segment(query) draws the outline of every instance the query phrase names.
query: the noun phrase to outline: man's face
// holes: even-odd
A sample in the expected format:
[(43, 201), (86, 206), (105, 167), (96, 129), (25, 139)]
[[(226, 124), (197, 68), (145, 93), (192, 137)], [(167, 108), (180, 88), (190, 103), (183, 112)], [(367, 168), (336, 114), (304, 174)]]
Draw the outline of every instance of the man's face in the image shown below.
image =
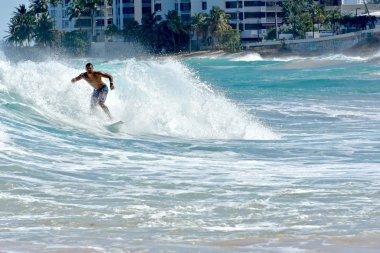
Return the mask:
[(92, 65), (88, 65), (87, 67), (86, 65), (86, 69), (87, 73), (92, 73), (93, 71), (93, 66)]

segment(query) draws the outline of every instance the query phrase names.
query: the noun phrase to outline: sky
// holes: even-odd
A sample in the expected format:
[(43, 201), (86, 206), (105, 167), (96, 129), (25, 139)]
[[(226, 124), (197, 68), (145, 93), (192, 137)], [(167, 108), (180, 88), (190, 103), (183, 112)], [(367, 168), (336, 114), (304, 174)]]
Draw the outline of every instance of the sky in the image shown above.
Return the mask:
[(13, 15), (13, 13), (20, 4), (25, 4), (27, 8), (28, 6), (29, 8), (30, 1), (28, 0), (0, 0), (0, 41), (4, 39), (3, 37), (8, 35), (7, 30), (8, 32), (8, 25), (10, 21), (10, 19)]

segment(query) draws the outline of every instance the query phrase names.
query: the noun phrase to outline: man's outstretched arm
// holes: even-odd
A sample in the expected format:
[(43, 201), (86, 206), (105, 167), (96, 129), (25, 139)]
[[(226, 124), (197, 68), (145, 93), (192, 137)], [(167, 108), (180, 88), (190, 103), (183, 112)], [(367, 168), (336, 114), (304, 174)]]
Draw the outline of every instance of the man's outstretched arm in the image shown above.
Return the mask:
[(76, 82), (82, 79), (83, 79), (83, 73), (81, 74), (80, 75), (76, 77), (71, 80), (72, 83)]

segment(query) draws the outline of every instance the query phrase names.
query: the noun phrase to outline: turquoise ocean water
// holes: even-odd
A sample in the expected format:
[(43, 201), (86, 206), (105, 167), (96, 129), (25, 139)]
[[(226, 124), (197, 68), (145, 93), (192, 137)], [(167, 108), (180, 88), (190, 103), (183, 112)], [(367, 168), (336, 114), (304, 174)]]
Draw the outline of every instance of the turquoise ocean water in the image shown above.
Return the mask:
[(109, 129), (104, 126), (107, 122), (101, 111), (92, 116), (89, 109), (90, 87), (82, 81), (72, 85), (69, 81), (83, 71), (88, 59), (79, 60), (11, 63), (0, 52), (0, 252), (55, 252), (102, 253), (141, 252), (380, 252), (380, 54), (369, 57), (351, 57), (340, 55), (265, 59), (255, 54), (191, 58), (180, 60), (166, 58), (138, 60), (134, 59), (108, 61), (92, 60), (96, 69), (114, 75), (116, 90), (109, 92), (107, 103), (114, 117), (125, 122), (119, 129)]

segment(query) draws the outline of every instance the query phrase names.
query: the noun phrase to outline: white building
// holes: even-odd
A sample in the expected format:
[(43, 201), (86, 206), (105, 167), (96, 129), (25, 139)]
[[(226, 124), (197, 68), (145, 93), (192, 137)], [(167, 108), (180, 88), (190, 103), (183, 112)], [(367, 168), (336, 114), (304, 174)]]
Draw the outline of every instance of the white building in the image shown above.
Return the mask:
[(141, 20), (144, 14), (150, 14), (154, 12), (154, 0), (113, 0), (113, 22), (119, 29), (123, 29), (123, 24), (128, 20), (135, 20), (141, 24)]
[(170, 10), (176, 10), (183, 21), (190, 21), (191, 16), (196, 13), (203, 12), (208, 13), (215, 6), (220, 8), (230, 15), (230, 23), (233, 28), (239, 27), (243, 41), (258, 41), (265, 37), (269, 28), (275, 27), (276, 22), (282, 24), (282, 14), (281, 9), (278, 4), (282, 0), (113, 0), (113, 22), (121, 30), (125, 21), (133, 19), (140, 23), (144, 14), (156, 12), (156, 14), (164, 18)]
[(364, 4), (363, 0), (342, 0), (342, 5), (351, 5), (360, 4)]
[[(123, 29), (124, 23), (129, 20), (134, 20), (141, 24), (142, 17), (146, 14), (150, 14), (154, 12), (163, 18), (172, 10), (176, 10), (183, 21), (190, 21), (191, 16), (196, 13), (202, 12), (209, 13), (211, 9), (215, 6), (220, 8), (230, 15), (230, 23), (232, 27), (241, 31), (241, 37), (243, 42), (260, 41), (266, 36), (269, 30), (281, 25), (283, 21), (283, 13), (278, 3), (292, 0), (113, 0), (112, 7), (103, 6), (101, 11), (96, 14), (96, 35), (101, 37), (107, 24), (115, 24), (119, 29)], [(91, 29), (91, 17), (82, 17), (78, 19), (69, 20), (68, 7), (74, 0), (65, 0), (56, 7), (50, 6), (49, 10), (52, 17), (54, 17), (56, 22), (56, 28), (61, 31), (70, 31), (75, 29), (80, 26), (83, 29)], [(339, 0), (324, 0), (325, 3), (342, 2)], [(363, 0), (354, 0), (360, 3)], [(353, 0), (345, 0), (345, 2), (349, 1)]]
[[(90, 16), (86, 16), (82, 15), (78, 18), (72, 18), (70, 21), (70, 8), (73, 4), (73, 0), (63, 0), (61, 4), (57, 4), (57, 6), (49, 5), (49, 12), (50, 16), (54, 19), (55, 23), (55, 28), (59, 31), (67, 32), (79, 29), (89, 32), (88, 33), (90, 37), (92, 34), (92, 19)], [(96, 11), (94, 21), (94, 32), (95, 40), (104, 40), (104, 32), (106, 27), (113, 22), (112, 15), (112, 6), (102, 5), (100, 10)]]

